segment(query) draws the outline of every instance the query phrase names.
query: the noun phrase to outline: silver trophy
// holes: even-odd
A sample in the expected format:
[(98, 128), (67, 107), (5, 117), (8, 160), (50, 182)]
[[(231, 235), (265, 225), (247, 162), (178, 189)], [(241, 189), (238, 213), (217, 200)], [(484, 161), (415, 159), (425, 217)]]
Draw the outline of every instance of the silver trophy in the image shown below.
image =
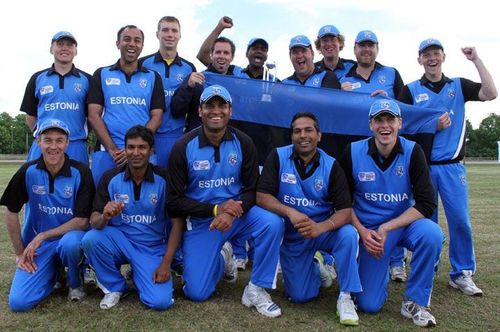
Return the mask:
[(264, 66), (263, 77), (263, 92), (261, 100), (264, 102), (271, 102), (272, 98), (271, 97), (271, 91), (270, 91), (273, 83), (276, 82), (276, 62), (271, 60), (266, 62)]

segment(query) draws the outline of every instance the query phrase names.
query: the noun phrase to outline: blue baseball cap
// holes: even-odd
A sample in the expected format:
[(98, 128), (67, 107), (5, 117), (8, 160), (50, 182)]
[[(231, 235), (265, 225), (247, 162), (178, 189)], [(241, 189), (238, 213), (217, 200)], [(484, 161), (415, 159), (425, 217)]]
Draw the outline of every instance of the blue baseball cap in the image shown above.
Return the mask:
[(58, 129), (62, 131), (68, 136), (69, 136), (70, 132), (68, 127), (63, 121), (53, 118), (55, 119), (48, 119), (43, 122), (39, 127), (37, 131), (37, 137), (41, 135), (46, 131), (50, 129)]
[(65, 38), (68, 39), (72, 40), (75, 44), (76, 46), (77, 44), (77, 42), (75, 38), (70, 32), (64, 31), (59, 31), (61, 32), (57, 32), (52, 38), (52, 42), (58, 41)]
[(340, 35), (340, 32), (335, 26), (331, 25), (325, 25), (319, 30), (318, 35), (317, 37), (320, 38), (325, 37), (323, 36), (331, 35), (336, 37)]
[(395, 101), (388, 99), (379, 99), (372, 103), (372, 104), (370, 108), (369, 115), (369, 119), (371, 119), (379, 115), (384, 113), (388, 113), (394, 116), (395, 117), (401, 117), (401, 111), (398, 105)]
[(377, 37), (374, 32), (373, 32), (369, 30), (364, 30), (359, 32), (355, 40), (355, 43), (359, 43), (367, 41), (369, 41), (373, 43), (378, 44), (378, 40)]
[(227, 89), (222, 86), (218, 85), (212, 85), (205, 88), (200, 97), (200, 105), (205, 103), (212, 98), (217, 96), (221, 98), (227, 103), (231, 105), (232, 103), (232, 99)]
[(311, 43), (309, 39), (304, 35), (298, 35), (291, 38), (289, 46), (289, 49), (291, 49), (295, 47), (300, 47), (307, 48), (311, 46)]
[(252, 38), (249, 42), (247, 46), (247, 51), (253, 46), (258, 43), (264, 44), (263, 45), (267, 48), (265, 49), (269, 49), (269, 45), (268, 45), (267, 41), (262, 38)]
[(444, 49), (440, 41), (436, 39), (430, 38), (428, 39), (426, 39), (420, 43), (419, 50), (419, 55), (427, 49), (428, 47), (435, 46), (439, 48), (444, 51)]

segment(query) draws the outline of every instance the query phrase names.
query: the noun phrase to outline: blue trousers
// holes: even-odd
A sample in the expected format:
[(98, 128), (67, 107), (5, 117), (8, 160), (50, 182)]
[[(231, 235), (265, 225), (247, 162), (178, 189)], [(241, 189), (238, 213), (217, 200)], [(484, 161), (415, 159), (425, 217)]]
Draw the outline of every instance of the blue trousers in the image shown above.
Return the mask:
[(359, 272), (363, 291), (355, 295), (360, 310), (367, 313), (375, 313), (381, 310), (386, 300), (389, 277), (388, 271), (390, 260), (390, 256), (394, 247), (399, 246), (404, 247), (413, 252), (410, 265), (411, 273), (406, 285), (405, 296), (421, 306), (428, 306), (430, 302), (434, 276), (437, 269), (444, 236), (439, 226), (430, 219), (420, 219), (405, 227), (389, 232), (384, 247), (385, 254), (382, 258), (378, 259), (368, 253), (363, 244), (360, 245)]
[[(66, 153), (70, 158), (88, 165), (89, 161), (86, 141), (82, 140), (78, 140), (74, 141), (70, 141), (68, 148), (66, 149)], [(30, 161), (38, 158), (42, 155), (40, 148), (35, 140), (31, 146), (28, 154), (27, 161)]]
[(128, 288), (125, 278), (121, 274), (120, 269), (121, 265), (129, 263), (133, 270), (133, 281), (138, 291), (141, 302), (152, 309), (159, 310), (165, 310), (174, 304), (173, 293), (172, 277), (166, 283), (153, 283), (154, 272), (160, 265), (166, 250), (166, 244), (154, 245), (146, 245), (130, 241), (118, 227), (108, 226), (100, 230), (92, 230), (87, 233), (82, 240), (82, 247), (88, 259), (96, 274), (98, 284), (104, 293), (117, 292), (126, 292)]
[(205, 301), (214, 293), (217, 284), (223, 275), (224, 267), (224, 260), (220, 251), (225, 242), (234, 238), (254, 239), (255, 251), (254, 263), (250, 278), (251, 282), (263, 288), (276, 288), (277, 265), (279, 257), (279, 250), (283, 235), (283, 220), (278, 216), (255, 205), (240, 218), (234, 220), (231, 228), (224, 232), (217, 230), (209, 231), (210, 218), (203, 222), (192, 223), (187, 219), (187, 230), (184, 234), (183, 244), (184, 262), (184, 271), (183, 278), (185, 282), (184, 289), (185, 296), (194, 301)]
[(322, 233), (318, 238), (312, 239), (304, 239), (299, 233), (294, 233), (292, 237), (285, 233), (284, 240), (281, 248), (280, 261), (284, 280), (285, 292), (292, 302), (301, 303), (310, 301), (318, 296), (321, 282), (319, 268), (314, 259), (315, 252), (320, 249), (334, 256), (338, 277), (339, 287), (342, 292), (361, 292), (361, 284), (358, 273), (358, 267), (357, 260), (359, 236), (356, 230), (350, 223), (343, 226), (335, 231)]
[[(447, 220), (449, 232), (449, 256), (451, 267), (450, 278), (453, 280), (462, 275), (464, 271), (469, 271), (473, 274), (475, 272), (476, 264), (475, 258), (471, 224), (469, 216), (467, 180), (465, 167), (459, 163), (443, 165), (431, 165), (430, 172), (436, 193), (436, 201), (438, 193), (441, 199)], [(438, 222), (437, 208), (432, 218), (436, 222)]]
[(58, 267), (61, 263), (68, 268), (67, 273), (67, 281), (70, 288), (77, 288), (82, 286), (81, 273), (79, 266), (83, 258), (83, 254), (80, 247), (80, 242), (85, 233), (84, 231), (70, 231), (59, 239), (48, 241), (44, 241), (36, 251), (35, 262), (38, 268), (33, 274), (17, 268), (15, 272), (9, 296), (9, 307), (14, 311), (26, 311), (32, 309), (53, 291), (56, 280)]

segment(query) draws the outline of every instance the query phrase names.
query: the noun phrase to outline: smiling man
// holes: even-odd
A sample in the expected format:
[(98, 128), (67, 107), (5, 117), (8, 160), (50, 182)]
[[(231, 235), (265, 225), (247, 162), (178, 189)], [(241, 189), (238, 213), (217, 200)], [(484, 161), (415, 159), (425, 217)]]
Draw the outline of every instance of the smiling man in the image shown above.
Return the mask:
[(125, 134), (129, 128), (135, 125), (143, 125), (155, 132), (161, 124), (163, 112), (165, 108), (165, 99), (162, 80), (157, 72), (147, 69), (139, 63), (138, 59), (144, 45), (144, 33), (134, 25), (128, 25), (118, 29), (116, 46), (120, 52), (120, 59), (113, 65), (97, 69), (92, 79), (90, 90), (87, 100), (89, 111), (88, 118), (98, 138), (92, 158), (92, 171), (95, 183), (97, 184), (103, 172), (118, 165), (123, 164), (126, 160), (124, 145)]
[(257, 188), (257, 204), (266, 209), (279, 215), (285, 219), (285, 234), (281, 249), (280, 261), (284, 279), (285, 292), (293, 302), (302, 303), (310, 301), (318, 296), (320, 287), (328, 287), (332, 285), (333, 275), (315, 253), (320, 249), (335, 258), (339, 280), (340, 294), (337, 301), (337, 313), (340, 318), (340, 323), (346, 325), (359, 325), (359, 320), (351, 296), (351, 292), (361, 292), (361, 286), (357, 269), (358, 235), (355, 229), (350, 223), (352, 205), (347, 182), (343, 170), (335, 159), (317, 147), (321, 137), (318, 121), (312, 113), (296, 113), (291, 121), (292, 145), (274, 149), (266, 160)]
[[(62, 263), (67, 269), (67, 280), (69, 287), (68, 299), (72, 301), (81, 300), (85, 295), (81, 278), (81, 269), (79, 265), (83, 258), (83, 254), (80, 248), (80, 242), (87, 228), (94, 188), (90, 171), (86, 165), (69, 158), (65, 153), (68, 146), (70, 133), (67, 124), (57, 119), (50, 119), (41, 123), (38, 129), (37, 143), (42, 154), (39, 158), (23, 165), (11, 179), (0, 200), (0, 205), (7, 206), (6, 219), (7, 228), (16, 256), (16, 269), (9, 296), (9, 307), (14, 311), (26, 311), (33, 308), (51, 293), (54, 289), (58, 267)], [(30, 209), (30, 213), (24, 221), (22, 233), (19, 218), (19, 212), (25, 203)], [(31, 232), (24, 232), (27, 228)]]
[(315, 63), (316, 68), (320, 70), (333, 71), (338, 78), (344, 76), (355, 63), (353, 60), (340, 58), (339, 53), (344, 49), (345, 38), (335, 26), (331, 25), (322, 26), (318, 32), (317, 38), (314, 43), (317, 50), (323, 55), (323, 59)]
[(356, 142), (347, 146), (342, 162), (353, 196), (352, 222), (358, 231), (362, 242), (359, 253), (359, 274), (363, 291), (356, 295), (358, 307), (361, 311), (368, 313), (376, 313), (381, 310), (387, 298), (388, 291), (390, 255), (396, 245), (413, 251), (411, 261), (411, 273), (404, 294), (401, 310), (403, 316), (412, 319), (417, 326), (435, 326), (436, 321), (429, 308), (434, 277), (439, 261), (443, 238), (443, 234), (439, 226), (429, 219), (436, 207), (432, 185), (425, 157), (420, 145), (397, 135), (402, 126), (401, 110), (395, 101), (387, 99), (378, 99), (371, 106), (369, 113), (369, 126), (374, 135), (370, 138)]
[(214, 293), (217, 284), (222, 277), (229, 282), (236, 282), (237, 270), (233, 258), (233, 252), (230, 244), (226, 242), (232, 239), (253, 240), (255, 249), (253, 269), (250, 276), (250, 282), (245, 288), (242, 298), (242, 303), (249, 307), (255, 306), (258, 312), (267, 317), (277, 317), (281, 315), (281, 309), (273, 301), (264, 288), (275, 288), (279, 249), (283, 233), (283, 224), (281, 218), (267, 211), (255, 206), (255, 191), (258, 175), (256, 149), (250, 138), (242, 132), (228, 125), (232, 112), (232, 98), (223, 86), (213, 85), (204, 89), (199, 101), (199, 115), (203, 124), (186, 134), (174, 144), (168, 165), (168, 177), (169, 183), (167, 199), (169, 216), (186, 218), (186, 230), (183, 237), (184, 269), (183, 279), (185, 283), (183, 289), (186, 297), (194, 301), (205, 301)]
[(183, 226), (182, 220), (172, 219), (172, 228), (169, 235), (165, 229), (169, 221), (166, 212), (166, 171), (149, 163), (149, 159), (153, 151), (154, 139), (152, 131), (144, 126), (138, 125), (129, 129), (125, 136), (125, 152), (127, 163), (104, 173), (97, 190), (90, 222), (94, 229), (88, 232), (82, 240), (82, 247), (96, 273), (98, 284), (105, 294), (100, 303), (100, 309), (109, 309), (116, 305), (128, 290), (127, 282), (120, 272), (120, 265), (129, 263), (133, 270), (133, 280), (142, 303), (155, 310), (166, 310), (173, 304), (173, 290), (170, 268), (175, 251), (180, 242)]

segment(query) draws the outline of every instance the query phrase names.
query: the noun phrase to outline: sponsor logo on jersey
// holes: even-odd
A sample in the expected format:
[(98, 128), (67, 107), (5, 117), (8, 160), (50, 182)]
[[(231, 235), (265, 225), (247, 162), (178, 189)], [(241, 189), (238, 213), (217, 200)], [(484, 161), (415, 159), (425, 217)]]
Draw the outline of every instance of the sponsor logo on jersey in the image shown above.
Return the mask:
[(322, 179), (315, 179), (314, 186), (314, 188), (318, 191), (322, 190), (324, 184)]
[(208, 160), (195, 160), (193, 163), (193, 169), (196, 171), (208, 170), (211, 168), (210, 161)]
[(238, 160), (238, 155), (235, 153), (230, 153), (228, 157), (228, 161), (231, 166), (235, 166)]
[(42, 185), (32, 185), (32, 189), (33, 193), (40, 195), (44, 195), (47, 194), (46, 189), (46, 187)]
[(156, 220), (156, 216), (146, 215), (131, 215), (123, 213), (122, 212), (121, 217), (122, 221), (127, 224), (132, 223), (147, 224), (151, 224), (155, 222)]
[(108, 77), (110, 78), (106, 78), (105, 83), (107, 86), (114, 85), (120, 85), (121, 83), (120, 79), (118, 78)]
[(455, 97), (456, 93), (455, 89), (453, 88), (449, 88), (447, 92), (448, 97), (451, 99), (453, 99)]
[(284, 195), (283, 200), (284, 203), (290, 205), (301, 207), (316, 206), (320, 204), (316, 201), (312, 199), (291, 196), (289, 195)]
[(396, 165), (395, 171), (397, 176), (402, 177), (404, 174), (404, 167), (402, 165), (398, 165), (397, 167)]
[(176, 79), (178, 82), (182, 82), (183, 81), (185, 76), (182, 74), (180, 73), (176, 75)]
[(149, 196), (149, 201), (152, 205), (156, 205), (158, 201), (158, 195), (155, 193), (151, 193)]
[(297, 182), (296, 176), (294, 174), (286, 173), (282, 173), (281, 176), (281, 182), (286, 183), (292, 184), (296, 184)]
[(48, 86), (44, 86), (40, 88), (40, 94), (43, 95), (50, 93), (53, 93), (54, 91), (54, 89), (52, 85), (46, 85)]
[(114, 196), (113, 197), (114, 201), (123, 203), (124, 204), (130, 203), (129, 202), (129, 198), (128, 194), (124, 194), (116, 193), (112, 195)]
[(385, 84), (387, 80), (386, 76), (384, 75), (379, 75), (378, 80), (379, 83), (381, 84)]
[(55, 207), (53, 206), (46, 206), (39, 203), (38, 206), (39, 210), (43, 212), (44, 213), (51, 215), (61, 214), (68, 215), (73, 215), (72, 209), (69, 207), (64, 207), (59, 206)]
[(110, 97), (110, 103), (113, 105), (118, 105), (122, 104), (133, 105), (146, 106), (146, 101), (144, 98), (136, 97)]
[(70, 198), (73, 194), (73, 187), (67, 186), (66, 186), (63, 191), (66, 198)]
[(49, 112), (49, 111), (64, 110), (72, 110), (79, 111), (80, 109), (80, 104), (71, 102), (57, 102), (53, 103), (48, 103), (44, 105), (44, 111)]
[(148, 81), (145, 79), (140, 79), (139, 81), (139, 85), (141, 88), (145, 88), (147, 85)]
[(229, 177), (227, 178), (221, 178), (206, 180), (202, 180), (198, 182), (198, 186), (203, 189), (208, 188), (216, 188), (224, 186), (226, 187), (231, 185), (235, 183), (235, 178), (233, 177)]
[(81, 92), (82, 89), (82, 85), (79, 83), (75, 83), (74, 86), (74, 91), (78, 93)]
[(374, 172), (360, 172), (359, 171), (358, 176), (359, 181), (364, 182), (366, 182), (375, 181), (376, 177)]
[(396, 202), (402, 202), (409, 199), (408, 194), (406, 193), (364, 193), (364, 198), (369, 201), (376, 201), (393, 203)]
[(422, 94), (418, 94), (415, 98), (415, 103), (419, 103), (421, 102), (428, 101), (429, 99), (429, 95), (426, 93), (420, 93)]
[(362, 85), (361, 82), (355, 82), (353, 83), (352, 83), (351, 87), (354, 91), (354, 89), (358, 89), (361, 88)]
[(175, 91), (175, 89), (167, 90), (165, 88), (164, 93), (165, 97), (172, 97), (174, 95)]

